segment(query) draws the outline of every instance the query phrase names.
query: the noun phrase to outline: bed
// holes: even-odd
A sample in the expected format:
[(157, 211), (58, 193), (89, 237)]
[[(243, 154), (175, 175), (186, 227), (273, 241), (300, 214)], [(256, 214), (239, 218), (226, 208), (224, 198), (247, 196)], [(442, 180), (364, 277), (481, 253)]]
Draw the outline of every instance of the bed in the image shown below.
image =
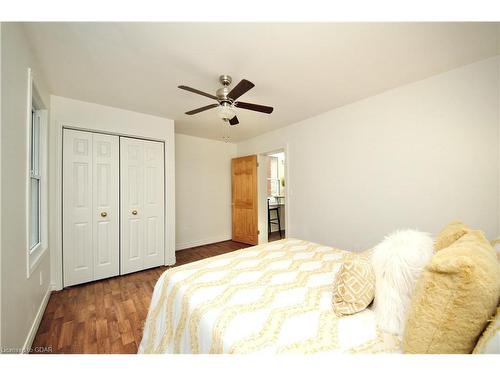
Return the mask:
[(184, 353), (188, 354), (205, 353), (219, 354), (226, 353), (316, 353), (324, 352), (357, 353), (401, 352), (399, 337), (377, 330), (374, 313), (370, 308), (349, 316), (337, 317), (331, 308), (333, 282), (343, 259), (349, 252), (297, 239), (286, 239), (236, 251), (167, 270), (159, 279), (154, 289), (139, 353)]

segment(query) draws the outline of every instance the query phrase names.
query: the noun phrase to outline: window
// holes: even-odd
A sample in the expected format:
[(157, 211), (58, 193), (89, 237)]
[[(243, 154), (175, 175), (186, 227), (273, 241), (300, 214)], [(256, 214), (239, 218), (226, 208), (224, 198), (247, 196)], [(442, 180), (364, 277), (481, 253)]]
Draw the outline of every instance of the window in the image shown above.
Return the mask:
[(41, 102), (33, 83), (30, 70), (28, 70), (29, 83), (28, 88), (28, 109), (27, 113), (28, 121), (27, 138), (28, 150), (27, 197), (27, 235), (28, 239), (27, 248), (27, 276), (30, 277), (32, 271), (37, 265), (47, 247), (47, 218), (46, 159), (46, 129), (47, 111), (41, 109)]
[(30, 246), (30, 254), (40, 243), (41, 238), (40, 217), (41, 208), (40, 191), (41, 182), (40, 167), (40, 157), (39, 153), (40, 149), (40, 122), (34, 107), (32, 105), (32, 110), (30, 132), (30, 194), (30, 216), (30, 236), (29, 240)]

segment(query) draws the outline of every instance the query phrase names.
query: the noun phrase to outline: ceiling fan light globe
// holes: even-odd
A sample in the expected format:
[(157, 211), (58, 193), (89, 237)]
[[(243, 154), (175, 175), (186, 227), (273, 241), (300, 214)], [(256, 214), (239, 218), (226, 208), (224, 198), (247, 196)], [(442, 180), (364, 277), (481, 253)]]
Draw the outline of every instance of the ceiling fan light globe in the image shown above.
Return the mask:
[(217, 111), (218, 115), (222, 120), (227, 121), (228, 121), (233, 118), (236, 114), (236, 113), (233, 107), (229, 105), (222, 105), (218, 107)]

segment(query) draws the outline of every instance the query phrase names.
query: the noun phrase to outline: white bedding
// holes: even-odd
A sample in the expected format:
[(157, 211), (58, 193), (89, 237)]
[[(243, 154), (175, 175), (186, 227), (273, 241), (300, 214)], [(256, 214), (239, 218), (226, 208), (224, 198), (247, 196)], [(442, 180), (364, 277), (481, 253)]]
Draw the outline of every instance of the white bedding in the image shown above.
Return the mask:
[(367, 309), (354, 315), (340, 318), (336, 317), (331, 308), (332, 284), (346, 251), (336, 249), (296, 239), (287, 239), (229, 253), (167, 270), (160, 278), (155, 286), (141, 344), (138, 353), (295, 353), (338, 352), (400, 352), (400, 343), (397, 337), (379, 331), (376, 326), (373, 311)]

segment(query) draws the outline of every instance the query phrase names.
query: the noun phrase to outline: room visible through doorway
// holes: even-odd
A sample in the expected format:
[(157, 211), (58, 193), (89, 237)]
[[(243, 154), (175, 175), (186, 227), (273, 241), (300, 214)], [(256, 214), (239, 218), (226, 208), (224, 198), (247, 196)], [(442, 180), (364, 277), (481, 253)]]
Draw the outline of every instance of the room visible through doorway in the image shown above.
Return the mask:
[(270, 242), (285, 238), (286, 227), (285, 226), (285, 209), (286, 205), (285, 186), (285, 152), (276, 152), (265, 155), (266, 181), (266, 197), (268, 240)]

